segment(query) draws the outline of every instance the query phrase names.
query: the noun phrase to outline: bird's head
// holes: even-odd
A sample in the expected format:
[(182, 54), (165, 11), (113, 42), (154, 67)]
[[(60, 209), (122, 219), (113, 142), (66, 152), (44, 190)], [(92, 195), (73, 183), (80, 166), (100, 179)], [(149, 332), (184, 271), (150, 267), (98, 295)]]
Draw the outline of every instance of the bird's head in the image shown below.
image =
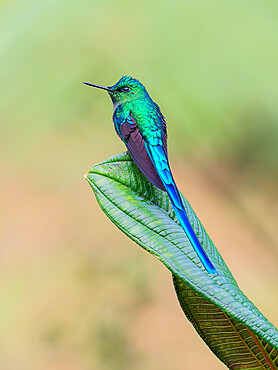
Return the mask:
[(134, 100), (144, 99), (144, 98), (149, 96), (144, 86), (137, 80), (131, 77), (127, 76), (123, 76), (115, 85), (107, 87), (84, 82), (84, 84), (94, 87), (106, 90), (111, 98), (114, 105), (117, 105)]

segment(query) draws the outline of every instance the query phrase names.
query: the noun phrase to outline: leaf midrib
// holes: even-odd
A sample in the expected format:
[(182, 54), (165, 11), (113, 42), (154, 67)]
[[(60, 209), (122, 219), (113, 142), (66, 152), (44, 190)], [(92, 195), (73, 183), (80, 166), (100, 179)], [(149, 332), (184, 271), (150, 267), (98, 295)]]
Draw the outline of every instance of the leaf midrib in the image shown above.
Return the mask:
[[(243, 343), (250, 353), (254, 359), (258, 361), (258, 363), (264, 368), (262, 369), (269, 370), (264, 366), (265, 365), (261, 363), (260, 359), (256, 357), (256, 356), (251, 349), (247, 344), (245, 340), (241, 337), (238, 331), (235, 326), (232, 322), (229, 316), (223, 310), (224, 315), (227, 319), (230, 324), (236, 333), (241, 342)], [(247, 329), (251, 335), (250, 331), (251, 330), (247, 328)]]

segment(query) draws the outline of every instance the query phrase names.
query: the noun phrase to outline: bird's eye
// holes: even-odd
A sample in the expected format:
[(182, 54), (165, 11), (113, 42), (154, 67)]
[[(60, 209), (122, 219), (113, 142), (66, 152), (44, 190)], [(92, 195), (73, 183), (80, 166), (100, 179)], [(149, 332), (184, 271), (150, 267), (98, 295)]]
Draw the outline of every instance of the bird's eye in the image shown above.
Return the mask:
[(130, 87), (126, 86), (122, 87), (120, 90), (121, 92), (125, 92), (125, 93), (130, 91), (131, 90)]

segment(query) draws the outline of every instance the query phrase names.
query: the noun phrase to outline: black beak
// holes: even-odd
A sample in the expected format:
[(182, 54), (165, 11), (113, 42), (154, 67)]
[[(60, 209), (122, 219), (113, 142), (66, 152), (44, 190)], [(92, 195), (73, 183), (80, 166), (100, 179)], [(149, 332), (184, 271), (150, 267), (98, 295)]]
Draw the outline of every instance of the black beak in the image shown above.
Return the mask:
[(93, 87), (94, 87), (106, 90), (107, 91), (111, 91), (111, 89), (107, 87), (99, 85), (86, 82), (83, 82), (83, 84)]

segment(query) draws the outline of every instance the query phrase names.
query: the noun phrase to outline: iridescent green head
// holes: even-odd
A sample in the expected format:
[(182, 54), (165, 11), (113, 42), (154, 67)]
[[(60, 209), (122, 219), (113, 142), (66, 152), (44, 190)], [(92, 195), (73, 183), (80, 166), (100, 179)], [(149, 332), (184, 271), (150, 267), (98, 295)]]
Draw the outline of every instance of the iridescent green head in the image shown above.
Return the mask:
[(150, 98), (144, 86), (137, 80), (131, 77), (127, 76), (123, 76), (115, 85), (107, 87), (84, 82), (84, 84), (95, 87), (103, 89), (107, 91), (112, 100), (114, 105), (117, 105), (134, 100), (144, 99), (145, 98)]

